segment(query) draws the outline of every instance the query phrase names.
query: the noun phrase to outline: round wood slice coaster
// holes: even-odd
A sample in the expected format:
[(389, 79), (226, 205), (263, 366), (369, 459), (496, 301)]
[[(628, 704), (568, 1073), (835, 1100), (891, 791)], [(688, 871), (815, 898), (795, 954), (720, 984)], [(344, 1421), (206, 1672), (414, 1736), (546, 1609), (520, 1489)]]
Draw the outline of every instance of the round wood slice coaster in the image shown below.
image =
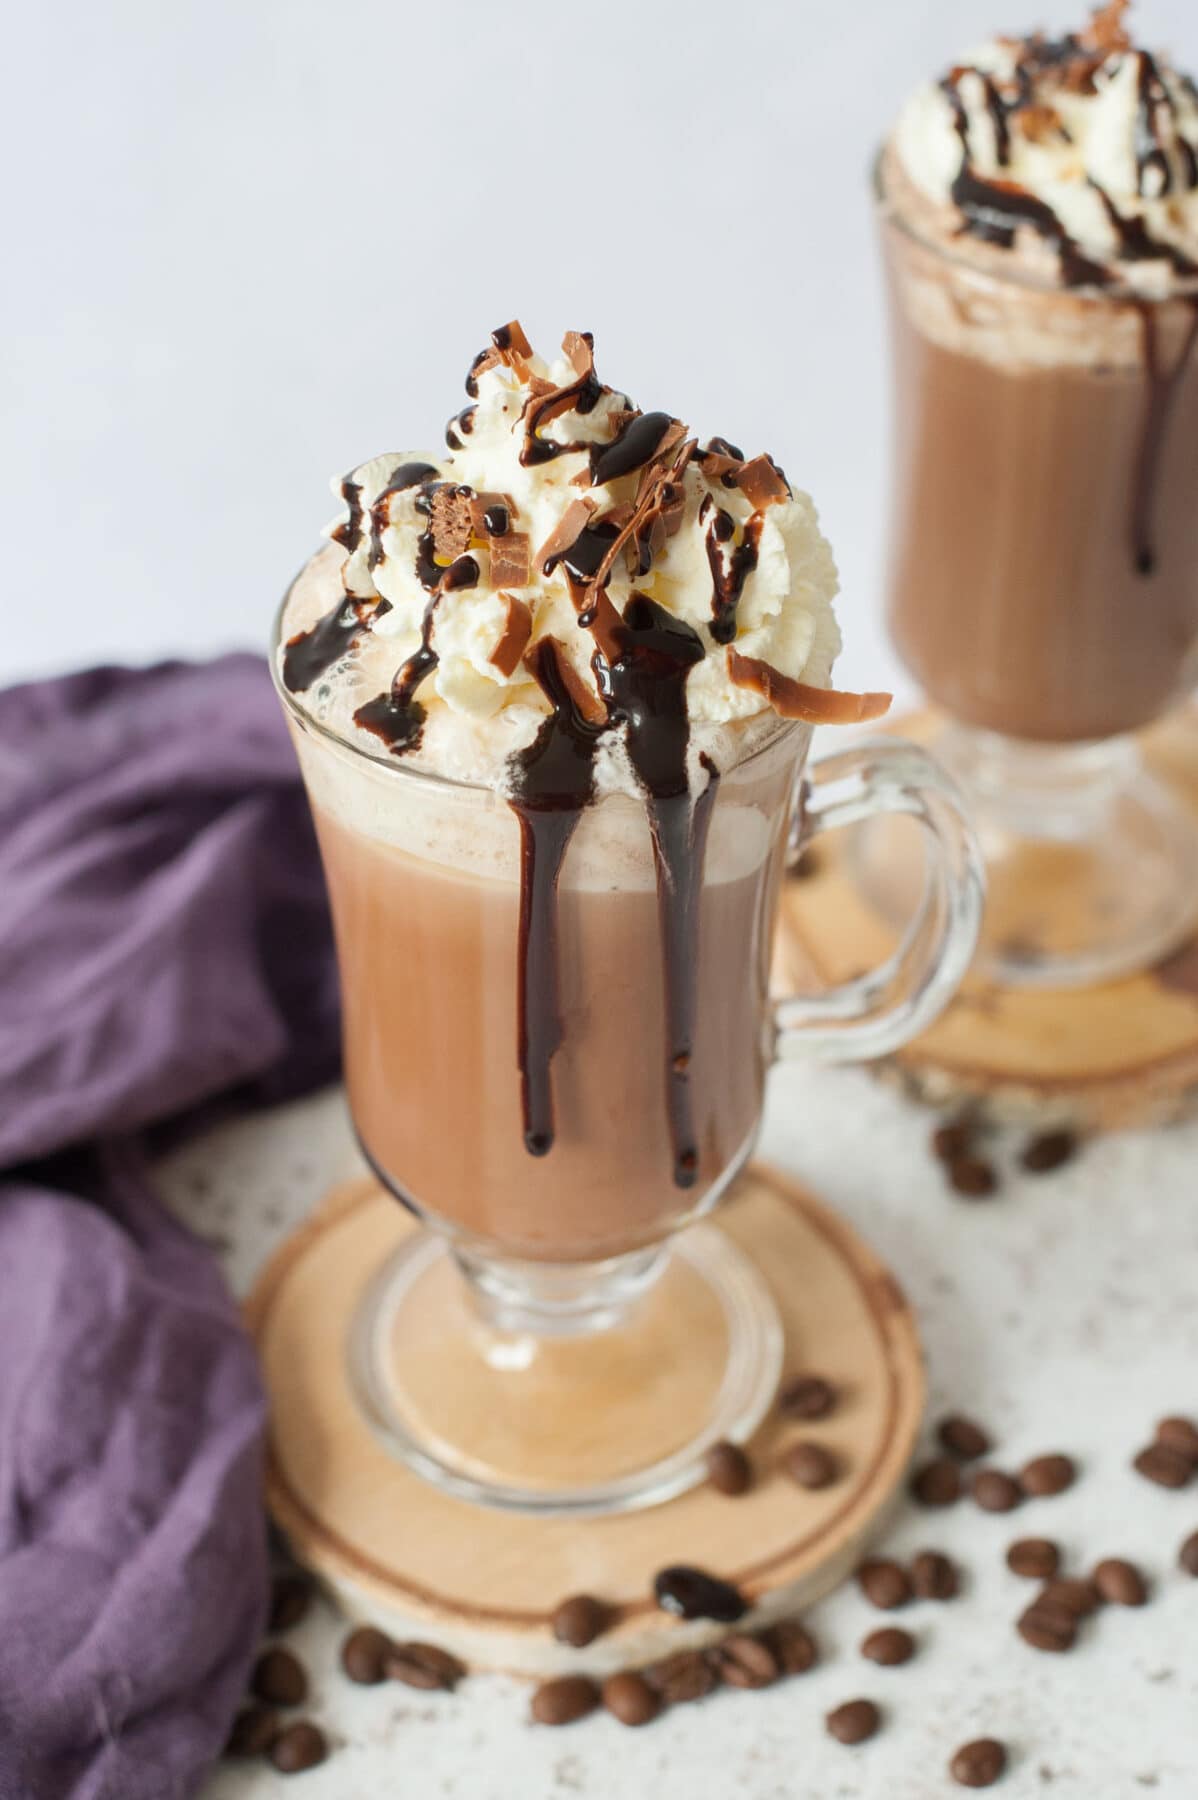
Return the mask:
[[(345, 1351), (353, 1314), (371, 1274), (416, 1225), (370, 1178), (339, 1187), (267, 1265), (246, 1307), (271, 1397), (268, 1504), (300, 1560), (321, 1577), (351, 1617), (442, 1644), (472, 1665), (542, 1675), (574, 1670), (602, 1674), (717, 1640), (728, 1628), (708, 1621), (680, 1622), (655, 1607), (652, 1578), (664, 1566), (685, 1561), (736, 1582), (753, 1604), (750, 1626), (793, 1614), (844, 1579), (856, 1565), (908, 1469), (925, 1403), (924, 1371), (914, 1319), (892, 1274), (851, 1230), (808, 1192), (772, 1171), (753, 1165), (718, 1214), (719, 1228), (752, 1258), (777, 1300), (786, 1332), (785, 1376), (817, 1372), (834, 1384), (839, 1399), (827, 1419), (805, 1424), (788, 1421), (775, 1408), (747, 1447), (755, 1477), (749, 1493), (731, 1499), (706, 1485), (666, 1504), (614, 1517), (538, 1519), (469, 1505), (440, 1493), (396, 1460), (373, 1433), (352, 1391)], [(583, 1651), (556, 1643), (549, 1622), (559, 1600), (588, 1592), (616, 1607), (615, 1626)], [(838, 1478), (820, 1492), (800, 1489), (780, 1467), (785, 1449), (802, 1437), (825, 1445), (837, 1458)]]
[[(875, 1068), (920, 1099), (939, 1106), (969, 1105), (996, 1119), (1066, 1125), (1085, 1131), (1151, 1126), (1180, 1118), (1198, 1107), (1198, 944), (1196, 938), (1149, 971), (1091, 989), (1044, 991), (996, 987), (974, 973), (932, 1028)], [(878, 963), (894, 947), (894, 933), (861, 896), (847, 868), (843, 845), (832, 835), (813, 848), (809, 868), (788, 882), (783, 897), (777, 968), (779, 986), (806, 989), (834, 984)], [(1191, 707), (1145, 736), (1146, 759), (1198, 808), (1198, 717)], [(893, 733), (926, 742), (937, 728), (935, 714), (924, 712), (896, 721)]]

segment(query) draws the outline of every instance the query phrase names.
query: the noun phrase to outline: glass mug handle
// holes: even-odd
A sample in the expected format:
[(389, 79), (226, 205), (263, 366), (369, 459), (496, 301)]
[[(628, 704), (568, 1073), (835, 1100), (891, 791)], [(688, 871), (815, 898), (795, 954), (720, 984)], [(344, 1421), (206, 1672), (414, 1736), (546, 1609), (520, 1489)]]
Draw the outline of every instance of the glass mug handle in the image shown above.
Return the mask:
[(774, 1005), (775, 1055), (779, 1058), (802, 1057), (829, 1063), (873, 1059), (887, 1054), (929, 1026), (952, 997), (973, 957), (983, 912), (985, 889), (981, 853), (955, 784), (931, 756), (911, 742), (870, 740), (816, 761), (800, 783), (790, 858), (791, 866), (812, 836), (886, 813), (910, 815), (922, 825), (929, 840), (923, 897), (896, 951), (875, 969), (822, 993), (781, 998)]

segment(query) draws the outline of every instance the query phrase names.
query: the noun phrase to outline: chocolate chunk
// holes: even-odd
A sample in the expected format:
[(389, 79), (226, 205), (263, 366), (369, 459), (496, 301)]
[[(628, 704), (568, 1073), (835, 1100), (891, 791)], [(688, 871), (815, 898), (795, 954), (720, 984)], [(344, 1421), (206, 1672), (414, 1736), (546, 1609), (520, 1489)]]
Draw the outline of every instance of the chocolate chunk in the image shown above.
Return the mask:
[(588, 1715), (601, 1703), (600, 1691), (593, 1680), (580, 1674), (548, 1680), (537, 1687), (532, 1696), (530, 1709), (533, 1722), (553, 1727), (568, 1725)]
[(938, 1439), (945, 1450), (963, 1461), (970, 1461), (986, 1454), (991, 1447), (991, 1441), (987, 1433), (975, 1422), (966, 1416), (957, 1414), (949, 1414), (941, 1421), (937, 1430)]
[(1030, 1173), (1046, 1173), (1054, 1171), (1073, 1158), (1078, 1148), (1076, 1136), (1068, 1130), (1058, 1130), (1033, 1137), (1024, 1147), (1020, 1159), (1023, 1168)]
[(833, 1411), (837, 1399), (835, 1387), (820, 1375), (802, 1374), (789, 1381), (779, 1395), (779, 1407), (784, 1416), (792, 1419), (808, 1421), (823, 1419)]
[(1062, 1493), (1072, 1485), (1076, 1477), (1076, 1466), (1071, 1458), (1061, 1453), (1054, 1453), (1040, 1456), (1028, 1462), (1020, 1471), (1019, 1481), (1025, 1495), (1032, 1497), (1051, 1497)]
[(577, 1648), (586, 1647), (610, 1627), (612, 1620), (612, 1610), (601, 1601), (588, 1594), (579, 1594), (563, 1600), (555, 1610), (552, 1620), (553, 1635), (559, 1641)]
[(489, 544), (489, 568), (490, 584), (495, 588), (518, 588), (528, 584), (530, 577), (530, 540), (528, 534), (510, 532), (503, 536), (491, 538)]
[(499, 638), (489, 654), (488, 660), (506, 677), (510, 677), (521, 662), (531, 634), (532, 624), (532, 611), (522, 599), (502, 591), (499, 597), (505, 605), (505, 621)]
[(1001, 1513), (1012, 1510), (1019, 1506), (1024, 1496), (1019, 1483), (1009, 1475), (994, 1468), (983, 1468), (974, 1474), (971, 1487), (973, 1499), (984, 1510)]
[(945, 1507), (954, 1504), (961, 1496), (961, 1476), (958, 1464), (946, 1458), (938, 1458), (920, 1467), (911, 1479), (910, 1490), (913, 1497), (922, 1505), (933, 1508)]
[(967, 1157), (971, 1151), (975, 1135), (974, 1124), (967, 1119), (942, 1124), (933, 1130), (930, 1141), (931, 1152), (940, 1161), (950, 1163)]
[(914, 1638), (905, 1630), (895, 1627), (879, 1628), (871, 1633), (861, 1643), (861, 1655), (882, 1666), (899, 1666), (909, 1661), (915, 1653), (916, 1646)]
[(438, 1646), (417, 1641), (394, 1644), (383, 1659), (383, 1673), (387, 1678), (424, 1691), (452, 1691), (465, 1674), (465, 1667), (456, 1657)]
[(1182, 1570), (1191, 1576), (1198, 1578), (1198, 1530), (1184, 1540), (1179, 1550), (1178, 1557), (1178, 1563)]
[(827, 1730), (832, 1737), (844, 1745), (857, 1745), (874, 1736), (880, 1725), (880, 1714), (876, 1705), (868, 1699), (858, 1699), (843, 1704), (828, 1713), (825, 1722)]
[(647, 1724), (657, 1716), (661, 1707), (661, 1697), (640, 1672), (623, 1671), (608, 1677), (603, 1683), (601, 1695), (604, 1706), (625, 1726), (637, 1727)]
[(517, 507), (509, 494), (493, 491), (473, 492), (469, 499), (472, 537), (476, 539), (505, 536), (510, 532), (512, 520), (517, 514)]
[(289, 1775), (304, 1772), (324, 1762), (328, 1755), (327, 1741), (319, 1728), (311, 1722), (299, 1721), (285, 1728), (275, 1740), (269, 1753), (270, 1761), (279, 1772)]
[(942, 1553), (930, 1550), (925, 1550), (917, 1554), (912, 1563), (910, 1572), (912, 1589), (916, 1598), (944, 1601), (954, 1598), (959, 1590), (959, 1578), (956, 1568), (949, 1558)]
[(446, 592), (472, 588), (478, 584), (480, 573), (478, 561), (474, 556), (467, 554), (457, 556), (441, 577), (441, 588)]
[(264, 1652), (258, 1659), (252, 1672), (250, 1684), (251, 1690), (258, 1699), (275, 1706), (290, 1707), (302, 1704), (308, 1694), (308, 1681), (305, 1669), (298, 1659), (288, 1650), (276, 1647)]
[(585, 528), (596, 510), (595, 503), (587, 498), (576, 498), (571, 500), (536, 553), (535, 561), (538, 571), (545, 575), (551, 574), (565, 552), (573, 545)]
[(223, 1752), (226, 1758), (252, 1758), (265, 1755), (276, 1740), (282, 1727), (277, 1713), (265, 1707), (253, 1706), (238, 1713)]
[(1044, 1538), (1027, 1538), (1012, 1542), (1006, 1554), (1007, 1567), (1018, 1576), (1043, 1580), (1056, 1574), (1060, 1564), (1060, 1551), (1056, 1544)]
[(732, 1584), (689, 1565), (674, 1565), (659, 1571), (654, 1581), (654, 1590), (658, 1606), (676, 1616), (688, 1619), (703, 1617), (726, 1623), (736, 1623), (748, 1609), (748, 1603)]
[(342, 1670), (350, 1680), (359, 1685), (377, 1685), (385, 1679), (383, 1662), (393, 1647), (390, 1638), (380, 1630), (366, 1625), (355, 1630), (346, 1639), (341, 1647), (340, 1660)]
[(719, 1683), (719, 1676), (707, 1658), (699, 1651), (681, 1651), (643, 1670), (645, 1679), (667, 1704), (673, 1705), (691, 1702), (706, 1697)]
[(954, 1159), (947, 1164), (948, 1179), (954, 1191), (966, 1198), (983, 1198), (991, 1196), (997, 1189), (997, 1178), (994, 1168), (989, 1162), (971, 1155), (966, 1155)]
[(1091, 1577), (1093, 1585), (1101, 1599), (1107, 1603), (1137, 1608), (1147, 1602), (1148, 1594), (1144, 1577), (1134, 1564), (1122, 1558), (1106, 1558), (1097, 1564)]
[(836, 1459), (826, 1447), (808, 1440), (804, 1440), (797, 1443), (788, 1450), (784, 1459), (786, 1469), (795, 1483), (806, 1490), (817, 1491), (830, 1485), (837, 1479), (838, 1467)]
[(712, 1446), (707, 1453), (706, 1464), (708, 1481), (718, 1491), (729, 1496), (739, 1496), (745, 1493), (751, 1485), (752, 1475), (751, 1466), (745, 1452), (739, 1446), (726, 1441), (720, 1441)]
[(788, 1675), (798, 1675), (808, 1672), (818, 1660), (818, 1651), (814, 1640), (806, 1628), (797, 1620), (783, 1620), (771, 1627), (764, 1635), (772, 1651), (781, 1673)]
[(857, 1571), (856, 1579), (861, 1592), (872, 1605), (883, 1610), (892, 1610), (907, 1604), (912, 1597), (912, 1586), (906, 1570), (897, 1562), (889, 1559), (873, 1558), (862, 1563)]
[(1157, 1442), (1165, 1444), (1190, 1456), (1194, 1463), (1198, 1465), (1198, 1424), (1188, 1417), (1171, 1416), (1161, 1420), (1157, 1426), (1155, 1436)]
[(993, 1785), (1004, 1773), (1007, 1763), (1007, 1753), (1001, 1742), (990, 1737), (963, 1744), (953, 1755), (949, 1764), (950, 1775), (960, 1785), (973, 1788), (983, 1788)]
[(312, 1597), (312, 1584), (305, 1575), (293, 1573), (287, 1573), (275, 1577), (272, 1583), (268, 1629), (272, 1635), (285, 1633), (299, 1624), (308, 1612)]
[(755, 509), (760, 509), (770, 504), (788, 499), (790, 495), (790, 490), (785, 480), (767, 455), (763, 454), (741, 465), (735, 475), (736, 485)]
[(720, 1677), (727, 1686), (745, 1689), (758, 1689), (772, 1684), (779, 1676), (779, 1665), (767, 1639), (746, 1634), (734, 1634), (725, 1639), (710, 1652), (710, 1658)]
[(1169, 1442), (1158, 1440), (1144, 1449), (1134, 1458), (1133, 1465), (1138, 1473), (1157, 1484), (1170, 1489), (1179, 1489), (1187, 1484), (1193, 1476), (1196, 1466), (1194, 1458), (1186, 1451)]
[(446, 484), (437, 488), (431, 502), (430, 526), (436, 555), (441, 561), (451, 562), (467, 550), (472, 533), (471, 500), (457, 489)]

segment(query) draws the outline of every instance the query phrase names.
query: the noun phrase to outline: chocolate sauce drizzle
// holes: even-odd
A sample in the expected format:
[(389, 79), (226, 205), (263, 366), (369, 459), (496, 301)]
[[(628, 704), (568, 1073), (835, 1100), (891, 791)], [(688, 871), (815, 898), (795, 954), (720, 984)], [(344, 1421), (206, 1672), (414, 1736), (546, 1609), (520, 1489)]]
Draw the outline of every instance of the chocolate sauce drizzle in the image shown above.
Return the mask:
[(344, 477), (340, 485), (341, 496), (347, 507), (349, 516), (331, 532), (332, 540), (343, 546), (349, 556), (355, 552), (361, 540), (362, 509), (361, 504), (361, 486), (352, 480), (352, 473)]
[(380, 617), (392, 609), (386, 600), (365, 600), (346, 595), (310, 629), (291, 638), (284, 647), (281, 669), (282, 681), (290, 693), (306, 692), (335, 663), (353, 650), (373, 618)]
[(657, 411), (638, 415), (629, 421), (610, 444), (592, 446), (590, 450), (590, 478), (592, 486), (605, 485), (644, 466), (656, 453), (667, 431), (674, 422), (670, 414)]
[(423, 485), (440, 474), (436, 466), (422, 461), (409, 461), (396, 466), (371, 508), (370, 521), (370, 542), (368, 554), (368, 566), (372, 571), (383, 559), (381, 536), (388, 523), (388, 501), (393, 494)]
[(746, 577), (757, 565), (763, 520), (760, 513), (754, 513), (746, 524), (742, 541), (725, 561), (720, 547), (732, 538), (735, 527), (731, 516), (722, 509), (718, 509), (705, 534), (706, 553), (713, 580), (711, 635), (716, 642), (727, 645), (736, 638), (738, 609)]

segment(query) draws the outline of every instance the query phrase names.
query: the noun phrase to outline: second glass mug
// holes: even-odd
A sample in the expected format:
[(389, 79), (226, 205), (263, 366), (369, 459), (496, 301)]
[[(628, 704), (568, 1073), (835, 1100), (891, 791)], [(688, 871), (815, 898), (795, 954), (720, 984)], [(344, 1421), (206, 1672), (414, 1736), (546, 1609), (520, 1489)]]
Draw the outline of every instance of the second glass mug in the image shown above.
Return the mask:
[[(382, 1184), (428, 1228), (408, 1235), (362, 1297), (349, 1350), (355, 1395), (391, 1450), (434, 1484), (471, 1501), (550, 1515), (622, 1510), (667, 1499), (702, 1479), (704, 1453), (717, 1438), (746, 1438), (771, 1404), (781, 1369), (781, 1330), (770, 1292), (752, 1263), (713, 1225), (700, 1224), (749, 1158), (761, 1118), (766, 1070), (777, 1056), (844, 1062), (883, 1055), (927, 1026), (953, 993), (973, 953), (983, 905), (980, 857), (951, 782), (921, 749), (898, 742), (858, 744), (805, 768), (812, 727), (786, 721), (721, 777), (712, 810), (701, 896), (689, 1080), (699, 1161), (693, 1186), (676, 1186), (666, 1101), (666, 1037), (658, 902), (645, 806), (611, 793), (582, 812), (559, 881), (557, 951), (561, 1037), (550, 1066), (557, 1136), (546, 1156), (525, 1149), (518, 1058), (519, 820), (500, 794), (369, 755), (313, 722), (280, 687), (315, 817), (334, 915), (343, 996), (346, 1082), (359, 1144)], [(809, 835), (882, 812), (907, 814), (923, 825), (930, 845), (925, 895), (900, 947), (879, 969), (824, 994), (770, 1001), (769, 969), (783, 873)]]

